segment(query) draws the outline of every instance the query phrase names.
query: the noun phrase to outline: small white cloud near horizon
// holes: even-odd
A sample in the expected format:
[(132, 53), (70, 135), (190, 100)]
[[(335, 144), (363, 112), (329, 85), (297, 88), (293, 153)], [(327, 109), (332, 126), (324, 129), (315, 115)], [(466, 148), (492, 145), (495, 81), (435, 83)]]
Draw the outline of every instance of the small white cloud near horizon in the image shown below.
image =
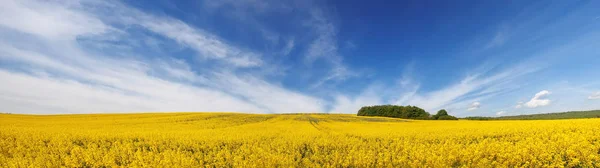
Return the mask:
[(526, 107), (533, 108), (545, 106), (549, 105), (551, 101), (545, 97), (552, 93), (546, 90), (541, 90), (543, 91), (538, 92), (531, 100), (526, 103), (525, 104)]
[(600, 91), (599, 91), (595, 93), (594, 93), (588, 97), (589, 100), (593, 100), (600, 99)]
[(470, 111), (476, 110), (480, 108), (481, 104), (480, 102), (473, 102), (467, 110)]
[(517, 109), (519, 109), (523, 107), (523, 102), (518, 102), (516, 106), (514, 107)]
[(498, 116), (500, 116), (506, 113), (506, 111), (500, 111), (495, 114)]

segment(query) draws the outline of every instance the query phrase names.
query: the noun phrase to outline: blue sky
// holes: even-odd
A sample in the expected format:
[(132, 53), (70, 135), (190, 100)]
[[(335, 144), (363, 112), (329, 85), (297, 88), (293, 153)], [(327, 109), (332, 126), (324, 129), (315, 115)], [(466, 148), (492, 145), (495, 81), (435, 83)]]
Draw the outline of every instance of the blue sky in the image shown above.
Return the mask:
[(67, 1), (3, 0), (0, 6), (0, 80), (0, 112), (35, 114), (170, 111), (226, 111), (260, 113), (316, 112), (341, 113), (355, 113), (361, 106), (380, 104), (417, 105), (432, 113), (440, 109), (447, 109), (450, 114), (460, 116), (490, 116), (600, 109), (600, 14), (598, 1), (502, 1), (492, 2), (470, 1), (400, 1), (393, 3), (380, 1), (242, 0), (196, 1), (71, 0)]

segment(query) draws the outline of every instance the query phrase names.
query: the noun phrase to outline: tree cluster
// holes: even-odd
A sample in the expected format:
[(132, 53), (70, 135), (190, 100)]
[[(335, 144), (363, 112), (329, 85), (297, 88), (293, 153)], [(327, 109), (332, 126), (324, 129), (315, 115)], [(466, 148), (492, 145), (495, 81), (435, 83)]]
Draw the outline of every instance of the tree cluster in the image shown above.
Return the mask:
[(453, 116), (449, 115), (445, 109), (441, 109), (443, 110), (439, 110), (436, 115), (431, 116), (431, 119), (436, 120), (457, 120), (459, 119)]
[(422, 109), (416, 106), (408, 106), (386, 105), (377, 105), (375, 106), (365, 106), (361, 108), (358, 112), (357, 116), (378, 116), (399, 118), (408, 119), (432, 120), (457, 120), (457, 118), (448, 114), (446, 110), (441, 109), (438, 113), (434, 115), (430, 115), (429, 113)]

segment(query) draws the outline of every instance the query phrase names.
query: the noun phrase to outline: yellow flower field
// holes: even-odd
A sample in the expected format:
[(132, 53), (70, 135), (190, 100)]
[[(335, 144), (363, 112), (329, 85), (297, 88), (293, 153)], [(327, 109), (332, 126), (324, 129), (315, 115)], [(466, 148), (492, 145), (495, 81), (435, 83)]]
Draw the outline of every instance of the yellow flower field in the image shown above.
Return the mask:
[(38, 116), (0, 114), (0, 167), (600, 167), (600, 119), (516, 121), (422, 121), (348, 115), (325, 115), (309, 114), (271, 115), (220, 113), (162, 113), (158, 114), (115, 114)]

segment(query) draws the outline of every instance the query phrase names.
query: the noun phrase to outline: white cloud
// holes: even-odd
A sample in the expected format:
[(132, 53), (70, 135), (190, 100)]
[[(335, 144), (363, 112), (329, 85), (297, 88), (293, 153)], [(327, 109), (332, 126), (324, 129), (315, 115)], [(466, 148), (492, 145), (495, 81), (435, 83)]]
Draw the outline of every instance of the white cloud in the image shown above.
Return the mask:
[(347, 96), (337, 96), (334, 103), (335, 105), (330, 111), (330, 113), (357, 113), (357, 112), (360, 108), (364, 106), (377, 105), (381, 105), (382, 103), (378, 97), (374, 96), (360, 96), (353, 98), (351, 98)]
[(80, 5), (77, 1), (66, 1), (58, 2), (54, 1), (8, 0), (4, 0), (0, 6), (0, 25), (12, 29), (37, 35), (46, 38), (50, 38), (54, 39), (59, 38), (65, 38), (72, 39), (79, 35), (93, 33), (100, 33), (105, 31), (109, 28), (99, 20), (82, 11)]
[(467, 110), (470, 111), (476, 110), (480, 108), (480, 102), (473, 102)]
[(507, 111), (499, 111), (495, 114), (498, 116), (504, 115), (506, 112)]
[(539, 92), (531, 99), (531, 100), (525, 103), (525, 106), (530, 108), (534, 108), (538, 107), (545, 106), (549, 105), (551, 101), (545, 97), (552, 93), (546, 90), (544, 90)]
[[(111, 23), (116, 22), (120, 24), (133, 25), (141, 26), (151, 31), (172, 39), (185, 46), (198, 51), (200, 57), (219, 60), (226, 62), (230, 65), (240, 67), (253, 67), (262, 65), (261, 55), (250, 51), (246, 51), (230, 45), (226, 43), (218, 37), (180, 21), (169, 17), (160, 17), (145, 13), (113, 1), (102, 2), (84, 1), (60, 1), (62, 2), (29, 0), (17, 1), (9, 0), (4, 2), (0, 10), (0, 25), (17, 31), (29, 33), (43, 37), (50, 38), (54, 40), (75, 40), (76, 37), (88, 34), (103, 35), (108, 31), (127, 31), (125, 30), (119, 30), (106, 24), (105, 22)], [(95, 8), (104, 9), (107, 11), (99, 11)], [(97, 36), (96, 38), (100, 38), (104, 36)]]
[(330, 111), (330, 113), (356, 113), (361, 107), (365, 106), (376, 105), (381, 105), (385, 103), (381, 100), (381, 96), (377, 93), (380, 93), (378, 88), (372, 86), (367, 88), (363, 93), (352, 98), (348, 96), (343, 95), (339, 95), (335, 97), (334, 105)]
[[(107, 45), (103, 49), (116, 51), (119, 55), (95, 52), (78, 41), (79, 37), (92, 38), (90, 42), (102, 45), (105, 41), (96, 38), (110, 37), (114, 40), (125, 40), (123, 35), (142, 28), (171, 39), (175, 42), (161, 41), (161, 43), (173, 43), (182, 47), (189, 47), (205, 58), (218, 60), (227, 65), (235, 67), (256, 67), (262, 65), (259, 54), (228, 44), (214, 35), (175, 19), (167, 17), (158, 17), (109, 1), (81, 1), (53, 2), (25, 0), (21, 1), (7, 1), (0, 8), (0, 38), (0, 60), (11, 64), (11, 67), (0, 67), (0, 78), (7, 82), (0, 83), (0, 111), (16, 113), (34, 113), (38, 114), (61, 113), (128, 112), (159, 111), (216, 111), (265, 112), (314, 112), (323, 111), (320, 99), (289, 90), (260, 78), (232, 73), (228, 73), (228, 68), (217, 69), (200, 67), (201, 73), (192, 69), (188, 63), (179, 59), (141, 57), (120, 47), (144, 47), (126, 43), (122, 44)], [(137, 26), (119, 27), (124, 24)], [(114, 15), (103, 16), (108, 13)]]
[[(123, 112), (181, 111), (229, 111), (264, 112), (259, 108), (244, 101), (221, 92), (207, 89), (187, 86), (151, 78), (141, 78), (126, 86), (115, 87), (84, 83), (72, 80), (49, 77), (44, 77), (0, 70), (0, 77), (8, 81), (0, 83), (0, 100), (1, 111), (17, 113), (44, 114), (73, 113)], [(130, 89), (134, 87), (139, 87), (139, 89)]]
[(589, 101), (590, 100), (600, 99), (600, 92), (597, 92), (593, 94), (588, 97)]

